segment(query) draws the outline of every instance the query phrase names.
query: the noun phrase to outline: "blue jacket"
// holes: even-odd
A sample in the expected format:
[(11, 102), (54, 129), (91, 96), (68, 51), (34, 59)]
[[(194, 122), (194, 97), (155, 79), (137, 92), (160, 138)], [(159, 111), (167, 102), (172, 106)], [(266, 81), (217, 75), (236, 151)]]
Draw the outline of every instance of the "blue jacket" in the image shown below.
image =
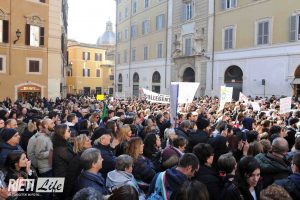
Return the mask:
[(103, 178), (100, 173), (96, 174), (91, 173), (87, 171), (82, 171), (77, 180), (77, 187), (76, 191), (78, 191), (84, 188), (91, 187), (98, 191), (99, 191), (104, 195), (108, 194), (108, 193), (105, 186), (105, 182)]
[(14, 146), (12, 146), (4, 142), (2, 143), (0, 143), (0, 166), (1, 168), (4, 167), (6, 160), (7, 157), (9, 153), (15, 150), (20, 150), (24, 151), (23, 150), (20, 145)]
[(99, 149), (101, 153), (101, 157), (103, 158), (102, 167), (100, 171), (99, 171), (103, 176), (106, 180), (107, 174), (107, 173), (114, 170), (115, 169), (115, 165), (116, 163), (115, 158), (116, 158), (110, 146), (105, 146), (99, 143), (95, 145), (94, 144), (94, 149), (95, 148)]
[(295, 173), (291, 175), (288, 178), (280, 180), (275, 181), (275, 184), (279, 185), (285, 188), (294, 200), (295, 199), (300, 199), (300, 173)]
[[(177, 194), (175, 193), (180, 189), (184, 182), (188, 180), (188, 177), (181, 172), (177, 170), (175, 169), (177, 168), (166, 169), (166, 187), (171, 199), (172, 199), (173, 196)], [(159, 174), (158, 172), (153, 179), (149, 188), (149, 195), (150, 195), (154, 192), (156, 180)]]

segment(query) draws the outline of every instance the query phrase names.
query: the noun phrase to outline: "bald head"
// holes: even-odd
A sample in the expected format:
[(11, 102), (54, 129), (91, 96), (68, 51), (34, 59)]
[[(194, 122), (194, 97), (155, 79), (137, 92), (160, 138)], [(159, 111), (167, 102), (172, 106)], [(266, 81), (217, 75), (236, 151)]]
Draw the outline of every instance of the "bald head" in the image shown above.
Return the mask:
[(272, 152), (276, 153), (283, 154), (289, 151), (289, 148), (287, 140), (283, 138), (279, 137), (275, 139), (274, 139), (272, 143)]

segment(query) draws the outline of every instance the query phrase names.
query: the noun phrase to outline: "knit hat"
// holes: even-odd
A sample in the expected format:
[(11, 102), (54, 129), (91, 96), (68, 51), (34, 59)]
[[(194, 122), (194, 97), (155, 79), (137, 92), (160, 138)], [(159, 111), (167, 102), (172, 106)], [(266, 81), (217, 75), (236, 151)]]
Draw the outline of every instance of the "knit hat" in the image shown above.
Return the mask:
[(1, 133), (1, 139), (5, 142), (6, 142), (12, 138), (17, 132), (15, 129), (7, 128), (8, 129), (4, 129)]
[(209, 126), (210, 124), (208, 120), (202, 117), (198, 117), (197, 122), (196, 120), (196, 125), (198, 129), (202, 130)]
[(92, 144), (94, 144), (94, 141), (101, 137), (102, 135), (109, 134), (109, 132), (104, 128), (97, 128), (94, 132), (91, 138)]
[(290, 125), (291, 125), (295, 124), (299, 122), (299, 119), (295, 117), (296, 118), (291, 118), (288, 120), (289, 124)]

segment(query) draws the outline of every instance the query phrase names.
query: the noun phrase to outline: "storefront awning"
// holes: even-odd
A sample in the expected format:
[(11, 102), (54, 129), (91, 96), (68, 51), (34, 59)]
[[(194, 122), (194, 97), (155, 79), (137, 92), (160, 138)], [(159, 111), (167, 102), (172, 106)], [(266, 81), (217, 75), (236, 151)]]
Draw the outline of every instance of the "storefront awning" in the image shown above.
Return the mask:
[(292, 82), (292, 84), (296, 85), (300, 84), (300, 78), (295, 78)]

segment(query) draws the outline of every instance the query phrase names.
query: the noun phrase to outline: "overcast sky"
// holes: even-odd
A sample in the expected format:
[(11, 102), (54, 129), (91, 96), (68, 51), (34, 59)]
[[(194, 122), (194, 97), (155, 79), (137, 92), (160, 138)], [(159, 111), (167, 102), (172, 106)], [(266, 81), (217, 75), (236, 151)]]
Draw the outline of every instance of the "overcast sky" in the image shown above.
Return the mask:
[(80, 42), (95, 44), (99, 36), (105, 31), (106, 25), (107, 20), (110, 19), (113, 23), (113, 29), (115, 33), (115, 0), (68, 0), (69, 7), (68, 18), (68, 39), (74, 39)]

